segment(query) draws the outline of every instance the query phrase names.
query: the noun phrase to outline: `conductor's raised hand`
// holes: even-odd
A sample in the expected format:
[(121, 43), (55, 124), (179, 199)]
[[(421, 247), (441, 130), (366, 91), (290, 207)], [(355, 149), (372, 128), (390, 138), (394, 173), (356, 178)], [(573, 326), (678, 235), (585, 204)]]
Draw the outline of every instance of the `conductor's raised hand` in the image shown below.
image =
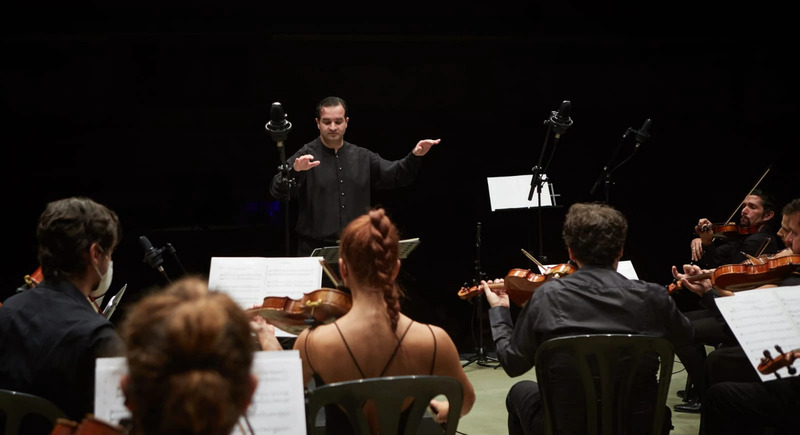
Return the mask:
[(440, 143), (441, 139), (431, 140), (433, 139), (425, 139), (419, 141), (416, 145), (412, 151), (413, 154), (417, 156), (422, 156), (426, 154), (430, 149), (434, 145)]
[(293, 163), (293, 169), (298, 172), (308, 170), (317, 166), (320, 164), (320, 161), (314, 161), (314, 156), (310, 154), (308, 154), (297, 157)]

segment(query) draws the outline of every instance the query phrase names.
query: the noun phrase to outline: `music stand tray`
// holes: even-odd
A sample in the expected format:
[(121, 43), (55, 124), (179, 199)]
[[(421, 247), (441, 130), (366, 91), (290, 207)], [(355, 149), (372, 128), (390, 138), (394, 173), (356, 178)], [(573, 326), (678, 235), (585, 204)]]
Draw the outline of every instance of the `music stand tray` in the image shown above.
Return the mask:
[[(322, 257), (326, 263), (338, 263), (338, 256), (339, 246), (328, 246), (330, 247), (315, 248), (310, 256), (315, 257)], [(410, 239), (399, 240), (399, 259), (405, 259), (418, 246), (420, 242), (419, 238), (414, 238)]]

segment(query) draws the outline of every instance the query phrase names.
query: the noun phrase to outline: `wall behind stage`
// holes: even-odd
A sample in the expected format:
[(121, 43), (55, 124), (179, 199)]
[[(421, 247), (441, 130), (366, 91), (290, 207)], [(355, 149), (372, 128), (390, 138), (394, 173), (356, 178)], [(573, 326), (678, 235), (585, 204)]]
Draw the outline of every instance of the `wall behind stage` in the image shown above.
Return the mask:
[[(199, 2), (154, 6), (142, 3), (137, 6), (21, 7), (4, 17), (2, 83), (4, 158), (3, 300), (36, 268), (35, 222), (48, 200), (86, 194), (118, 211), (125, 237), (115, 256), (114, 289), (129, 284), (121, 309), (166, 280), (143, 262), (138, 237), (147, 235), (156, 247), (173, 246), (176, 256), (165, 253), (165, 268), (173, 278), (184, 272), (206, 274), (212, 256), (285, 256), (285, 205), (271, 200), (266, 189), (280, 162), (277, 148), (265, 130), (272, 101), (281, 102), (293, 127), (285, 143), (288, 155), (316, 136), (313, 108), (322, 97), (335, 94), (349, 101), (351, 117), (346, 139), (393, 159), (403, 157), (420, 138), (443, 138), (427, 157), (413, 186), (375, 194), (374, 203), (385, 205), (405, 236), (423, 241), (406, 261), (400, 278), (408, 296), (405, 309), (413, 318), (445, 326), (463, 351), (471, 351), (477, 340), (476, 304), (457, 299), (457, 290), (480, 272), (491, 278), (504, 276), (511, 268), (531, 268), (521, 248), (552, 264), (568, 260), (559, 235), (564, 213), (571, 203), (606, 199), (603, 185), (589, 194), (605, 165), (620, 167), (613, 172), (607, 198), (631, 220), (625, 254), (643, 279), (668, 284), (671, 265), (685, 262), (697, 218), (724, 221), (767, 169), (771, 168), (761, 185), (777, 192), (782, 203), (796, 196), (796, 171), (790, 170), (791, 128), (796, 114), (797, 72), (779, 18), (768, 31), (745, 33), (717, 11), (686, 10), (676, 5), (602, 8), (582, 3), (501, 2), (490, 9), (411, 4), (388, 13), (353, 4), (333, 9), (234, 2), (221, 7)], [(546, 133), (543, 122), (565, 100), (571, 100), (573, 125), (543, 159), (557, 195), (557, 208), (490, 211), (486, 177), (529, 174), (539, 160)], [(634, 152), (634, 137), (622, 138), (628, 128), (639, 129), (646, 118), (652, 119), (652, 137)], [(669, 25), (650, 22), (659, 13)], [(481, 223), (481, 244), (477, 245), (477, 223)]]

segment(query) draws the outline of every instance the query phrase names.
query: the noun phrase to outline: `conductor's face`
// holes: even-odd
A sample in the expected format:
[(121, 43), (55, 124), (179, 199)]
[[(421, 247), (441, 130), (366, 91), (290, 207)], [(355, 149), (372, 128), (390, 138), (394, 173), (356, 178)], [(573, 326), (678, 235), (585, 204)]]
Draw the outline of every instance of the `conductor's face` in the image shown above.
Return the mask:
[(320, 117), (316, 121), (322, 140), (325, 144), (330, 146), (335, 145), (340, 145), (343, 140), (349, 118), (345, 118), (345, 111), (343, 106), (339, 105), (332, 107), (322, 107), (320, 111)]

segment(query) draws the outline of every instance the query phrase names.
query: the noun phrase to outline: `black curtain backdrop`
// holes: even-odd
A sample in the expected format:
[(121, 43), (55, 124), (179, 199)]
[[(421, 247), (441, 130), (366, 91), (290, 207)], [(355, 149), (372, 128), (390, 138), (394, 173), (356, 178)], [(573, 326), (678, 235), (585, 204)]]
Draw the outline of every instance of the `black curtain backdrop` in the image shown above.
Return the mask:
[[(422, 243), (404, 263), (400, 279), (407, 293), (403, 309), (415, 319), (444, 326), (465, 353), (477, 344), (476, 304), (457, 298), (458, 289), (476, 277), (476, 259), (488, 278), (503, 277), (512, 268), (532, 268), (521, 248), (554, 264), (569, 260), (559, 236), (564, 213), (573, 202), (605, 200), (603, 184), (591, 195), (590, 190), (617, 147), (619, 152), (612, 166), (632, 157), (613, 173), (608, 201), (626, 214), (631, 226), (623, 259), (631, 260), (640, 278), (668, 285), (671, 266), (687, 262), (694, 224), (700, 216), (721, 222), (728, 218), (764, 172), (771, 169), (761, 186), (776, 193), (781, 205), (796, 195), (796, 170), (791, 168), (797, 90), (796, 41), (780, 11), (737, 11), (729, 5), (650, 4), (581, 2), (495, 2), (478, 6), (441, 3), (368, 4), (342, 3), (285, 5), (262, 2), (177, 2), (123, 6), (94, 2), (16, 5), (2, 19), (3, 187), (4, 194), (2, 300), (10, 295), (36, 267), (35, 223), (48, 200), (83, 194), (108, 205), (121, 216), (124, 238), (115, 255), (113, 292), (127, 282), (128, 290), (115, 320), (123, 319), (126, 306), (165, 281), (144, 262), (138, 238), (146, 235), (157, 248), (171, 244), (180, 263), (165, 252), (165, 270), (174, 279), (183, 272), (207, 275), (211, 256), (284, 256), (284, 206), (268, 196), (268, 185), (280, 162), (277, 147), (265, 130), (272, 102), (281, 102), (293, 127), (286, 140), (287, 156), (316, 136), (314, 104), (327, 95), (342, 96), (351, 106), (347, 140), (393, 159), (402, 157), (422, 138), (442, 138), (425, 158), (421, 172), (411, 187), (375, 193), (373, 203), (385, 206), (406, 238), (419, 237)], [(560, 138), (547, 171), (557, 194), (557, 208), (491, 210), (486, 177), (532, 174), (548, 131), (542, 122), (566, 100), (571, 100), (574, 125)], [(623, 134), (650, 119), (653, 136), (632, 155), (636, 140)], [(476, 248), (477, 223), (481, 222), (481, 246)]]

